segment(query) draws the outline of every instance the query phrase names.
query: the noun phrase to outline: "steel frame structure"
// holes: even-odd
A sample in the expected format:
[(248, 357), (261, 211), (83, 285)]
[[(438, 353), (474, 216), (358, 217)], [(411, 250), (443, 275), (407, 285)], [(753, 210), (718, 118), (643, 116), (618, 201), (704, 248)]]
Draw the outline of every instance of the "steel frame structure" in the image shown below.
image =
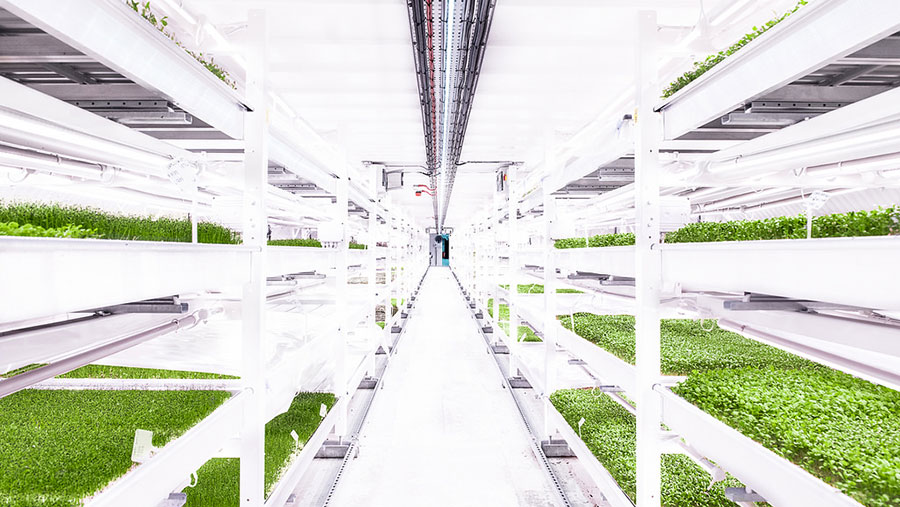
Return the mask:
[[(852, 0), (821, 2), (773, 30), (665, 102), (655, 105), (653, 85), (635, 89), (636, 118), (621, 119), (631, 100), (612, 106), (584, 131), (553, 147), (534, 163), (524, 181), (513, 181), (505, 212), (492, 205), (488, 213), (474, 217), (471, 224), (502, 223), (513, 233), (507, 243), (485, 244), (477, 225), (460, 228), (454, 238), (454, 272), (481, 309), (487, 304), (475, 288), (491, 282), (476, 265), (480, 249), (495, 248), (496, 268), (507, 270), (510, 289), (494, 291), (494, 301), (506, 300), (512, 319), (524, 316), (546, 344), (522, 348), (515, 338), (509, 338), (510, 360), (545, 399), (547, 431), (577, 442), (570, 446), (614, 506), (632, 504), (546, 398), (556, 388), (586, 387), (584, 378), (560, 373), (559, 352), (577, 360), (569, 369), (588, 368), (595, 383), (616, 386), (637, 400), (638, 440), (637, 505), (659, 504), (659, 453), (680, 452), (714, 461), (774, 505), (860, 505), (856, 501), (676, 396), (666, 387), (680, 380), (659, 375), (659, 317), (718, 318), (725, 328), (896, 390), (898, 352), (893, 346), (900, 328), (852, 313), (859, 308), (896, 316), (898, 303), (892, 289), (900, 280), (900, 273), (893, 268), (900, 244), (895, 237), (819, 239), (659, 245), (660, 199), (696, 186), (698, 200), (728, 197), (729, 187), (786, 188), (807, 184), (814, 188), (849, 188), (885, 182), (857, 178), (852, 165), (829, 181), (782, 176), (792, 168), (880, 156), (890, 150), (875, 143), (859, 142), (844, 151), (815, 152), (813, 140), (831, 136), (830, 142), (864, 140), (871, 124), (889, 128), (899, 112), (889, 85), (856, 94), (854, 99), (803, 122), (742, 139), (732, 138), (728, 149), (709, 142), (701, 153), (674, 159), (669, 142), (692, 132), (713, 135), (707, 124), (739, 107), (779, 94), (806, 93), (810, 73), (819, 68), (838, 73), (840, 65), (862, 65), (862, 56), (887, 58), (885, 38), (898, 32), (896, 5), (889, 2), (862, 6)], [(634, 154), (636, 182), (605, 195), (572, 202), (565, 212), (619, 214), (637, 235), (637, 246), (554, 250), (551, 238), (558, 238), (558, 200), (547, 196), (598, 169)], [(568, 311), (634, 314), (637, 318), (637, 367), (625, 362), (561, 326), (554, 318), (561, 304)], [(728, 309), (725, 301), (740, 301), (745, 293), (775, 294), (791, 300), (822, 302), (833, 312), (787, 313), (776, 308), (741, 312)], [(636, 67), (643, 73), (634, 81), (645, 86), (656, 80), (653, 53), (656, 24), (648, 14), (638, 26), (642, 41)], [(846, 33), (823, 29), (840, 18), (872, 9), (881, 14), (871, 23), (857, 23)], [(779, 157), (769, 187), (752, 182), (756, 174), (749, 164), (762, 156)], [(635, 286), (610, 286), (598, 280), (565, 280), (567, 273), (610, 275), (634, 282)], [(692, 452), (673, 450), (658, 424), (664, 423), (686, 440)], [(543, 296), (517, 295), (516, 284), (544, 281)], [(555, 294), (554, 285), (562, 282), (585, 291), (586, 295)], [(840, 86), (873, 69), (860, 71), (824, 86)], [(772, 54), (782, 51), (776, 72), (769, 72)], [(748, 169), (713, 174), (718, 165)], [(847, 333), (868, 338), (854, 344), (842, 338)], [(791, 55), (797, 47), (811, 47), (799, 60)], [(524, 235), (520, 217), (530, 217)], [(829, 41), (817, 39), (828, 32)]]
[[(323, 359), (335, 366), (334, 378), (338, 402), (264, 504), (280, 506), (325, 439), (342, 436), (349, 397), (373, 369), (379, 345), (388, 346), (392, 326), (402, 323), (399, 315), (385, 326), (386, 341), (374, 329), (374, 307), (380, 300), (408, 300), (427, 264), (423, 254), (424, 235), (390, 207), (389, 198), (350, 180), (346, 160), (316, 133), (269, 110), (266, 88), (266, 12), (251, 11), (247, 23), (250, 54), (245, 91), (241, 96), (225, 86), (122, 3), (90, 2), (77, 6), (82, 18), (86, 12), (104, 19), (121, 39), (135, 42), (123, 53), (124, 46), (110, 46), (76, 24), (66, 10), (50, 4), (4, 2), (2, 6), (85, 53), (84, 60), (98, 60), (157, 94), (170, 98), (199, 118), (237, 140), (243, 149), (241, 177), (216, 181), (235, 200), (212, 200), (205, 212), (214, 217), (228, 216), (235, 202), (241, 210), (244, 245), (231, 246), (103, 240), (0, 238), (6, 309), (0, 315), (0, 355), (18, 360), (3, 365), (4, 371), (43, 359), (72, 370), (82, 365), (77, 359), (136, 344), (136, 339), (116, 346), (108, 325), (118, 325), (121, 335), (141, 336), (141, 329), (154, 329), (172, 318), (127, 315), (78, 321), (81, 339), (64, 341), (56, 348), (41, 350), (41, 331), (20, 331), (31, 326), (60, 325), (60, 320), (91, 314), (92, 309), (175, 294), (196, 299), (202, 312), (194, 324), (203, 325), (209, 304), (225, 319), (241, 319), (243, 352), (239, 393), (207, 418), (90, 500), (90, 505), (156, 505), (211, 457), (224, 454), (241, 458), (241, 503), (263, 506), (263, 443), (265, 423), (288, 407), (298, 387), (283, 364), (267, 364), (264, 354), (266, 318), (285, 297), (300, 303), (309, 298), (337, 308), (344, 318), (333, 342), (339, 345)], [(190, 152), (4, 78), (0, 82), (5, 91), (0, 107), (30, 121), (36, 117), (49, 142), (39, 148), (64, 156), (84, 156), (78, 143), (61, 141), (76, 136), (103, 164), (122, 164), (149, 177), (165, 176), (166, 165), (176, 159), (194, 159)], [(288, 208), (300, 220), (331, 218), (340, 222), (341, 248), (266, 247), (266, 222)], [(343, 207), (317, 203), (281, 192), (267, 182), (272, 159), (328, 192), (338, 193)], [(278, 291), (272, 289), (297, 273), (319, 272), (332, 280), (324, 298), (299, 283)], [(348, 272), (364, 269), (369, 285), (364, 295), (347, 287)], [(367, 232), (370, 249), (348, 252), (351, 233)], [(26, 138), (31, 124), (6, 123), (3, 137)], [(350, 223), (349, 200), (369, 215), (364, 224)], [(160, 191), (180, 200), (178, 188), (161, 186)], [(361, 312), (350, 305), (351, 296), (366, 302)], [(386, 273), (386, 285), (376, 284), (378, 272)], [(295, 331), (300, 334), (318, 332), (312, 327)], [(350, 334), (357, 335), (350, 352)], [(387, 239), (389, 248), (375, 246)], [(397, 281), (389, 279), (396, 269)]]

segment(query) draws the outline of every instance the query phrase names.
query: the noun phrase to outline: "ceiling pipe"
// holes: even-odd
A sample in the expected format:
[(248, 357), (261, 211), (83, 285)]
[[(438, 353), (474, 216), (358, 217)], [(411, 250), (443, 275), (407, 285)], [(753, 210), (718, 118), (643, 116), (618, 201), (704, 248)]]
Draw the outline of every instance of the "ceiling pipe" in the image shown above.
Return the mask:
[(441, 213), (441, 227), (446, 216), (455, 180), (456, 170), (464, 140), (483, 61), (497, 0), (467, 0), (465, 6), (467, 15), (464, 35), (465, 46), (458, 60), (460, 68), (456, 78), (457, 85), (452, 118), (452, 138), (448, 140), (449, 152), (446, 160), (447, 164), (444, 169), (447, 173)]
[[(434, 59), (434, 26), (433, 0), (407, 0), (408, 14), (410, 26), (410, 35), (413, 52), (421, 111), (425, 146), (427, 170), (430, 174), (432, 187), (436, 186), (436, 174), (438, 163), (436, 87), (435, 83), (436, 75), (436, 67)], [(439, 221), (437, 198), (433, 198), (433, 210), (436, 227)]]

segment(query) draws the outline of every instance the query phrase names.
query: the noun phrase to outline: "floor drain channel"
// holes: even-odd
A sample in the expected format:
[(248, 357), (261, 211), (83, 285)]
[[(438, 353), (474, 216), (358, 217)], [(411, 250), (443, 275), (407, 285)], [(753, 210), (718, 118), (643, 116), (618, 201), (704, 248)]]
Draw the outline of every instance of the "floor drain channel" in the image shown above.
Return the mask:
[(346, 454), (343, 459), (340, 467), (338, 471), (326, 498), (322, 507), (326, 507), (330, 504), (339, 482), (344, 472), (349, 461), (355, 452), (356, 442), (352, 441), (349, 446)]
[[(497, 367), (501, 374), (504, 378), (504, 382), (508, 391), (512, 397), (521, 419), (531, 437), (532, 444), (544, 470), (550, 479), (562, 504), (568, 507), (572, 507), (572, 503), (569, 500), (561, 483), (552, 468), (549, 461), (540, 444), (540, 441), (535, 437), (533, 429), (530, 424), (523, 408), (520, 403), (515, 391), (510, 384), (509, 380), (503, 371), (496, 353), (492, 347), (489, 347), (489, 351), (494, 359)], [(484, 335), (482, 328), (482, 334)]]

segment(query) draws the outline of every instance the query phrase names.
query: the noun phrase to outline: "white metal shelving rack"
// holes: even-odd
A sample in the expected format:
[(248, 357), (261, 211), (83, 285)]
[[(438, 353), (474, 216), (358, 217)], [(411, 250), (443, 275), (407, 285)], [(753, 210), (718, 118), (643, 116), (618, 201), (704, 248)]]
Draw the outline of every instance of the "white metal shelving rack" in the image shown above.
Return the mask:
[[(9, 330), (85, 315), (91, 309), (180, 294), (192, 306), (184, 326), (199, 326), (208, 320), (241, 319), (241, 386), (233, 397), (203, 421), (90, 500), (90, 505), (157, 505), (212, 456), (241, 457), (241, 504), (281, 506), (327, 436), (343, 436), (350, 396), (373, 367), (378, 346), (389, 347), (392, 327), (400, 323), (401, 315), (387, 321), (383, 335), (374, 327), (374, 309), (379, 302), (408, 301), (426, 266), (423, 235), (392, 207), (388, 196), (350, 180), (347, 164), (337, 151), (301, 121), (293, 119), (283, 108), (272, 108), (266, 86), (266, 21), (264, 11), (252, 11), (247, 22), (247, 75), (240, 94), (228, 87), (121, 2), (100, 0), (76, 3), (10, 1), (3, 1), (2, 7), (151, 91), (165, 97), (241, 145), (245, 154), (237, 160), (213, 160), (210, 164), (227, 169), (202, 173), (189, 194), (169, 181), (167, 173), (173, 160), (204, 161), (186, 149), (197, 144), (160, 140), (1, 77), (0, 111), (5, 118), (0, 138), (28, 147), (94, 163), (45, 165), (34, 159), (22, 161), (28, 171), (21, 185), (51, 173), (57, 177), (76, 178), (89, 194), (93, 189), (127, 201), (137, 189), (152, 185), (157, 196), (146, 203), (148, 208), (192, 213), (221, 221), (242, 224), (243, 245), (205, 245), (127, 241), (0, 238), (0, 274), (4, 289), (0, 294), (0, 329)], [(333, 366), (333, 388), (339, 400), (264, 503), (263, 444), (265, 422), (287, 408), (299, 385), (290, 374), (299, 352), (272, 363), (265, 354), (267, 314), (309, 301), (334, 309), (311, 312), (331, 319), (337, 326), (323, 328), (333, 346), (299, 349), (305, 354), (316, 353)], [(115, 317), (121, 335), (97, 333), (97, 326), (54, 348), (32, 335), (0, 339), (4, 372), (37, 361), (72, 369), (95, 359), (140, 343), (118, 338), (141, 335), (144, 341), (175, 328), (166, 317), (124, 315)], [(342, 239), (337, 248), (266, 247), (266, 224), (270, 220), (306, 228), (324, 219), (338, 222)], [(337, 196), (338, 206), (327, 206), (283, 192), (266, 182), (270, 160)], [(326, 275), (326, 284), (291, 285), (291, 274), (313, 272)], [(45, 369), (20, 378), (25, 386), (57, 374)], [(368, 250), (348, 250), (353, 231), (367, 238)], [(351, 200), (368, 214), (367, 221), (352, 220), (347, 210)], [(366, 287), (347, 285), (348, 272), (364, 274)], [(116, 167), (116, 184), (110, 185), (105, 170)], [(385, 274), (386, 284), (376, 284), (379, 271)], [(319, 333), (319, 329), (305, 328), (297, 333)], [(145, 329), (166, 328), (151, 335)]]
[[(627, 506), (632, 503), (546, 398), (557, 388), (586, 387), (583, 378), (558, 373), (559, 355), (579, 359), (602, 385), (616, 385), (638, 401), (637, 505), (656, 505), (659, 501), (659, 459), (662, 452), (684, 452), (709, 471), (709, 458), (774, 505), (859, 505), (856, 501), (671, 393), (667, 387), (679, 379), (659, 376), (659, 318), (676, 316), (717, 319), (723, 327), (890, 388), (900, 388), (900, 354), (897, 328), (883, 325), (879, 316), (896, 316), (899, 302), (894, 290), (900, 280), (894, 259), (900, 254), (900, 242), (894, 237), (849, 238), (682, 244), (659, 244), (660, 199), (680, 192), (701, 205), (739, 194), (735, 189), (774, 189), (743, 200), (745, 205), (786, 198), (787, 190), (801, 188), (843, 192), (879, 186), (897, 187), (897, 149), (888, 142), (899, 111), (895, 97), (899, 90), (888, 86), (836, 88), (868, 71), (863, 66), (888, 57), (900, 25), (900, 6), (893, 2), (836, 0), (813, 3), (660, 105), (656, 103), (655, 20), (643, 13), (638, 25), (641, 40), (635, 101), (637, 121), (621, 122), (622, 112), (631, 112), (627, 103), (611, 110), (571, 140), (547, 152), (540, 163), (507, 172), (511, 189), (505, 203), (494, 202), (488, 211), (454, 234), (453, 268), (479, 308), (486, 308), (488, 294), (509, 304), (511, 330), (522, 316), (545, 339), (543, 363), (499, 331), (495, 336), (508, 343), (511, 360), (545, 401), (547, 412), (541, 438), (562, 434), (611, 504)], [(635, 314), (637, 318), (637, 366), (630, 365), (559, 325), (554, 315), (574, 311)], [(788, 126), (768, 127), (742, 139), (733, 131), (727, 148), (709, 127), (724, 116), (744, 113), (740, 106), (766, 100), (802, 100), (839, 103)], [(559, 210), (554, 192), (600, 167), (634, 154), (636, 183)], [(637, 233), (637, 246), (554, 250), (551, 238), (576, 236), (583, 230), (560, 232), (556, 216), (569, 213), (589, 217), (582, 229), (609, 232), (618, 223)], [(822, 307), (875, 312), (876, 319), (841, 319), (839, 313), (811, 314), (791, 312), (727, 310), (725, 300), (740, 301), (745, 291), (824, 303)], [(635, 279), (635, 286), (603, 285), (590, 277), (564, 278), (577, 272)], [(539, 282), (543, 277), (544, 296), (518, 295), (517, 284)], [(689, 445), (674, 448), (658, 429), (662, 422)], [(689, 138), (700, 153), (675, 154), (670, 147)], [(555, 294), (554, 285), (560, 282), (586, 291), (586, 295)], [(809, 75), (822, 71), (832, 86), (811, 86)], [(501, 268), (510, 291), (496, 290)], [(522, 244), (528, 237), (541, 241), (541, 248)], [(534, 223), (530, 218), (539, 207), (542, 218)], [(704, 209), (694, 205), (692, 220)], [(491, 238), (485, 223), (495, 229)]]

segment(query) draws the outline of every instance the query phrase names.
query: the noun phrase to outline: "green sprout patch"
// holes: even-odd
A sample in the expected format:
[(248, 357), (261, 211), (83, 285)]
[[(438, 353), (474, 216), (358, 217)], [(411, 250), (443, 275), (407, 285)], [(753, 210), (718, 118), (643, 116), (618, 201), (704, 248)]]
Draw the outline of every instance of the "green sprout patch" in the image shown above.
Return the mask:
[[(523, 294), (544, 294), (544, 286), (541, 284), (518, 284), (518, 293)], [(579, 294), (584, 292), (575, 289), (565, 288), (557, 288), (555, 293), (574, 293)], [(508, 284), (503, 284), (499, 286), (504, 289), (508, 290), (509, 286)]]
[(568, 238), (556, 240), (554, 244), (555, 248), (562, 249), (593, 247), (626, 246), (630, 246), (635, 244), (635, 237), (633, 233), (619, 233), (617, 234), (609, 234), (597, 235), (586, 238)]
[[(556, 391), (549, 399), (573, 429), (578, 433), (578, 420), (585, 418), (580, 434), (583, 441), (614, 478), (625, 493), (634, 501), (636, 494), (636, 421), (634, 416), (607, 395), (586, 390), (573, 389)], [(724, 487), (742, 487), (740, 483), (730, 476), (725, 480), (715, 484), (710, 488), (711, 476), (686, 456), (665, 454), (662, 460), (662, 505), (669, 507), (700, 507), (704, 506), (733, 507), (733, 503), (724, 496)]]
[(320, 241), (316, 239), (282, 239), (280, 240), (269, 240), (268, 243), (269, 246), (283, 246), (306, 247), (317, 247), (321, 248), (322, 246)]
[[(280, 414), (265, 425), (265, 488), (267, 497), (292, 459), (302, 450), (303, 446), (315, 432), (322, 420), (319, 414), (320, 407), (323, 403), (330, 409), (335, 403), (335, 395), (327, 393), (301, 393), (296, 396), (287, 412)], [(235, 507), (239, 505), (240, 489), (239, 485), (240, 465), (240, 458), (213, 458), (201, 467), (197, 474), (197, 486), (183, 490), (187, 493), (186, 507)], [(291, 435), (292, 430), (299, 435), (299, 444), (294, 441)]]
[(159, 447), (174, 439), (199, 422), (231, 396), (228, 392), (197, 391), (59, 391), (25, 390), (0, 399), (0, 504), (7, 507), (46, 506), (78, 506), (85, 497), (95, 493), (132, 468), (131, 453), (135, 429), (154, 431), (153, 444)]
[(56, 228), (46, 228), (29, 224), (21, 225), (15, 222), (0, 222), (0, 236), (39, 237), (74, 238), (94, 238), (99, 236), (92, 230), (73, 225)]
[[(54, 230), (73, 235), (67, 237), (93, 237), (106, 239), (179, 242), (191, 242), (191, 223), (190, 219), (160, 218), (115, 215), (94, 208), (56, 205), (24, 204), (0, 204), (0, 222), (20, 224), (20, 230), (29, 225), (35, 229)], [(198, 242), (203, 243), (228, 244), (240, 244), (240, 235), (220, 225), (201, 221), (198, 225)], [(21, 235), (39, 235), (26, 231)], [(13, 231), (7, 227), (7, 232)]]
[[(679, 229), (665, 234), (664, 243), (678, 243), (802, 239), (807, 238), (807, 219), (805, 215), (799, 215), (756, 220), (748, 220), (721, 222), (700, 222), (687, 224)], [(814, 238), (883, 236), (900, 235), (900, 205), (868, 211), (854, 211), (813, 217), (810, 234)], [(588, 241), (584, 238), (571, 238), (556, 240), (555, 247), (559, 249), (634, 245), (634, 235), (630, 233), (592, 236)]]
[(900, 392), (859, 379), (838, 371), (825, 368), (797, 370), (743, 368), (694, 373), (673, 389), (675, 393), (737, 430), (838, 488), (864, 505), (875, 507), (900, 506)]
[[(55, 378), (98, 378), (121, 379), (235, 379), (240, 377), (228, 375), (212, 373), (176, 370), (170, 370), (90, 364), (76, 369), (58, 376)], [(0, 375), (0, 377), (11, 377), (44, 366), (44, 364), (32, 364)]]
[(702, 61), (694, 62), (692, 69), (679, 77), (663, 90), (662, 97), (666, 98), (670, 97), (683, 88), (720, 63), (730, 56), (736, 53), (745, 46), (775, 26), (808, 3), (807, 0), (800, 0), (794, 8), (781, 16), (777, 17), (758, 27), (753, 27), (753, 31), (744, 35), (741, 39), (730, 46), (726, 49), (708, 57)]
[[(524, 325), (520, 325), (518, 329), (517, 341), (530, 342), (542, 342), (541, 338), (536, 335), (531, 327)], [(497, 319), (499, 327), (509, 336), (509, 306), (501, 303), (499, 306), (499, 318)], [(488, 300), (488, 312), (493, 318), (493, 298)], [(522, 286), (520, 286), (520, 292), (521, 290)]]
[[(815, 364), (802, 358), (720, 328), (713, 320), (704, 322), (682, 319), (661, 320), (661, 373), (669, 375), (688, 375), (694, 371), (727, 368), (756, 367), (776, 367), (788, 369), (803, 368), (816, 368)], [(575, 333), (631, 364), (635, 364), (635, 318), (629, 315), (596, 315), (588, 313), (574, 313)], [(572, 317), (562, 314), (559, 318), (565, 328), (572, 330)]]

